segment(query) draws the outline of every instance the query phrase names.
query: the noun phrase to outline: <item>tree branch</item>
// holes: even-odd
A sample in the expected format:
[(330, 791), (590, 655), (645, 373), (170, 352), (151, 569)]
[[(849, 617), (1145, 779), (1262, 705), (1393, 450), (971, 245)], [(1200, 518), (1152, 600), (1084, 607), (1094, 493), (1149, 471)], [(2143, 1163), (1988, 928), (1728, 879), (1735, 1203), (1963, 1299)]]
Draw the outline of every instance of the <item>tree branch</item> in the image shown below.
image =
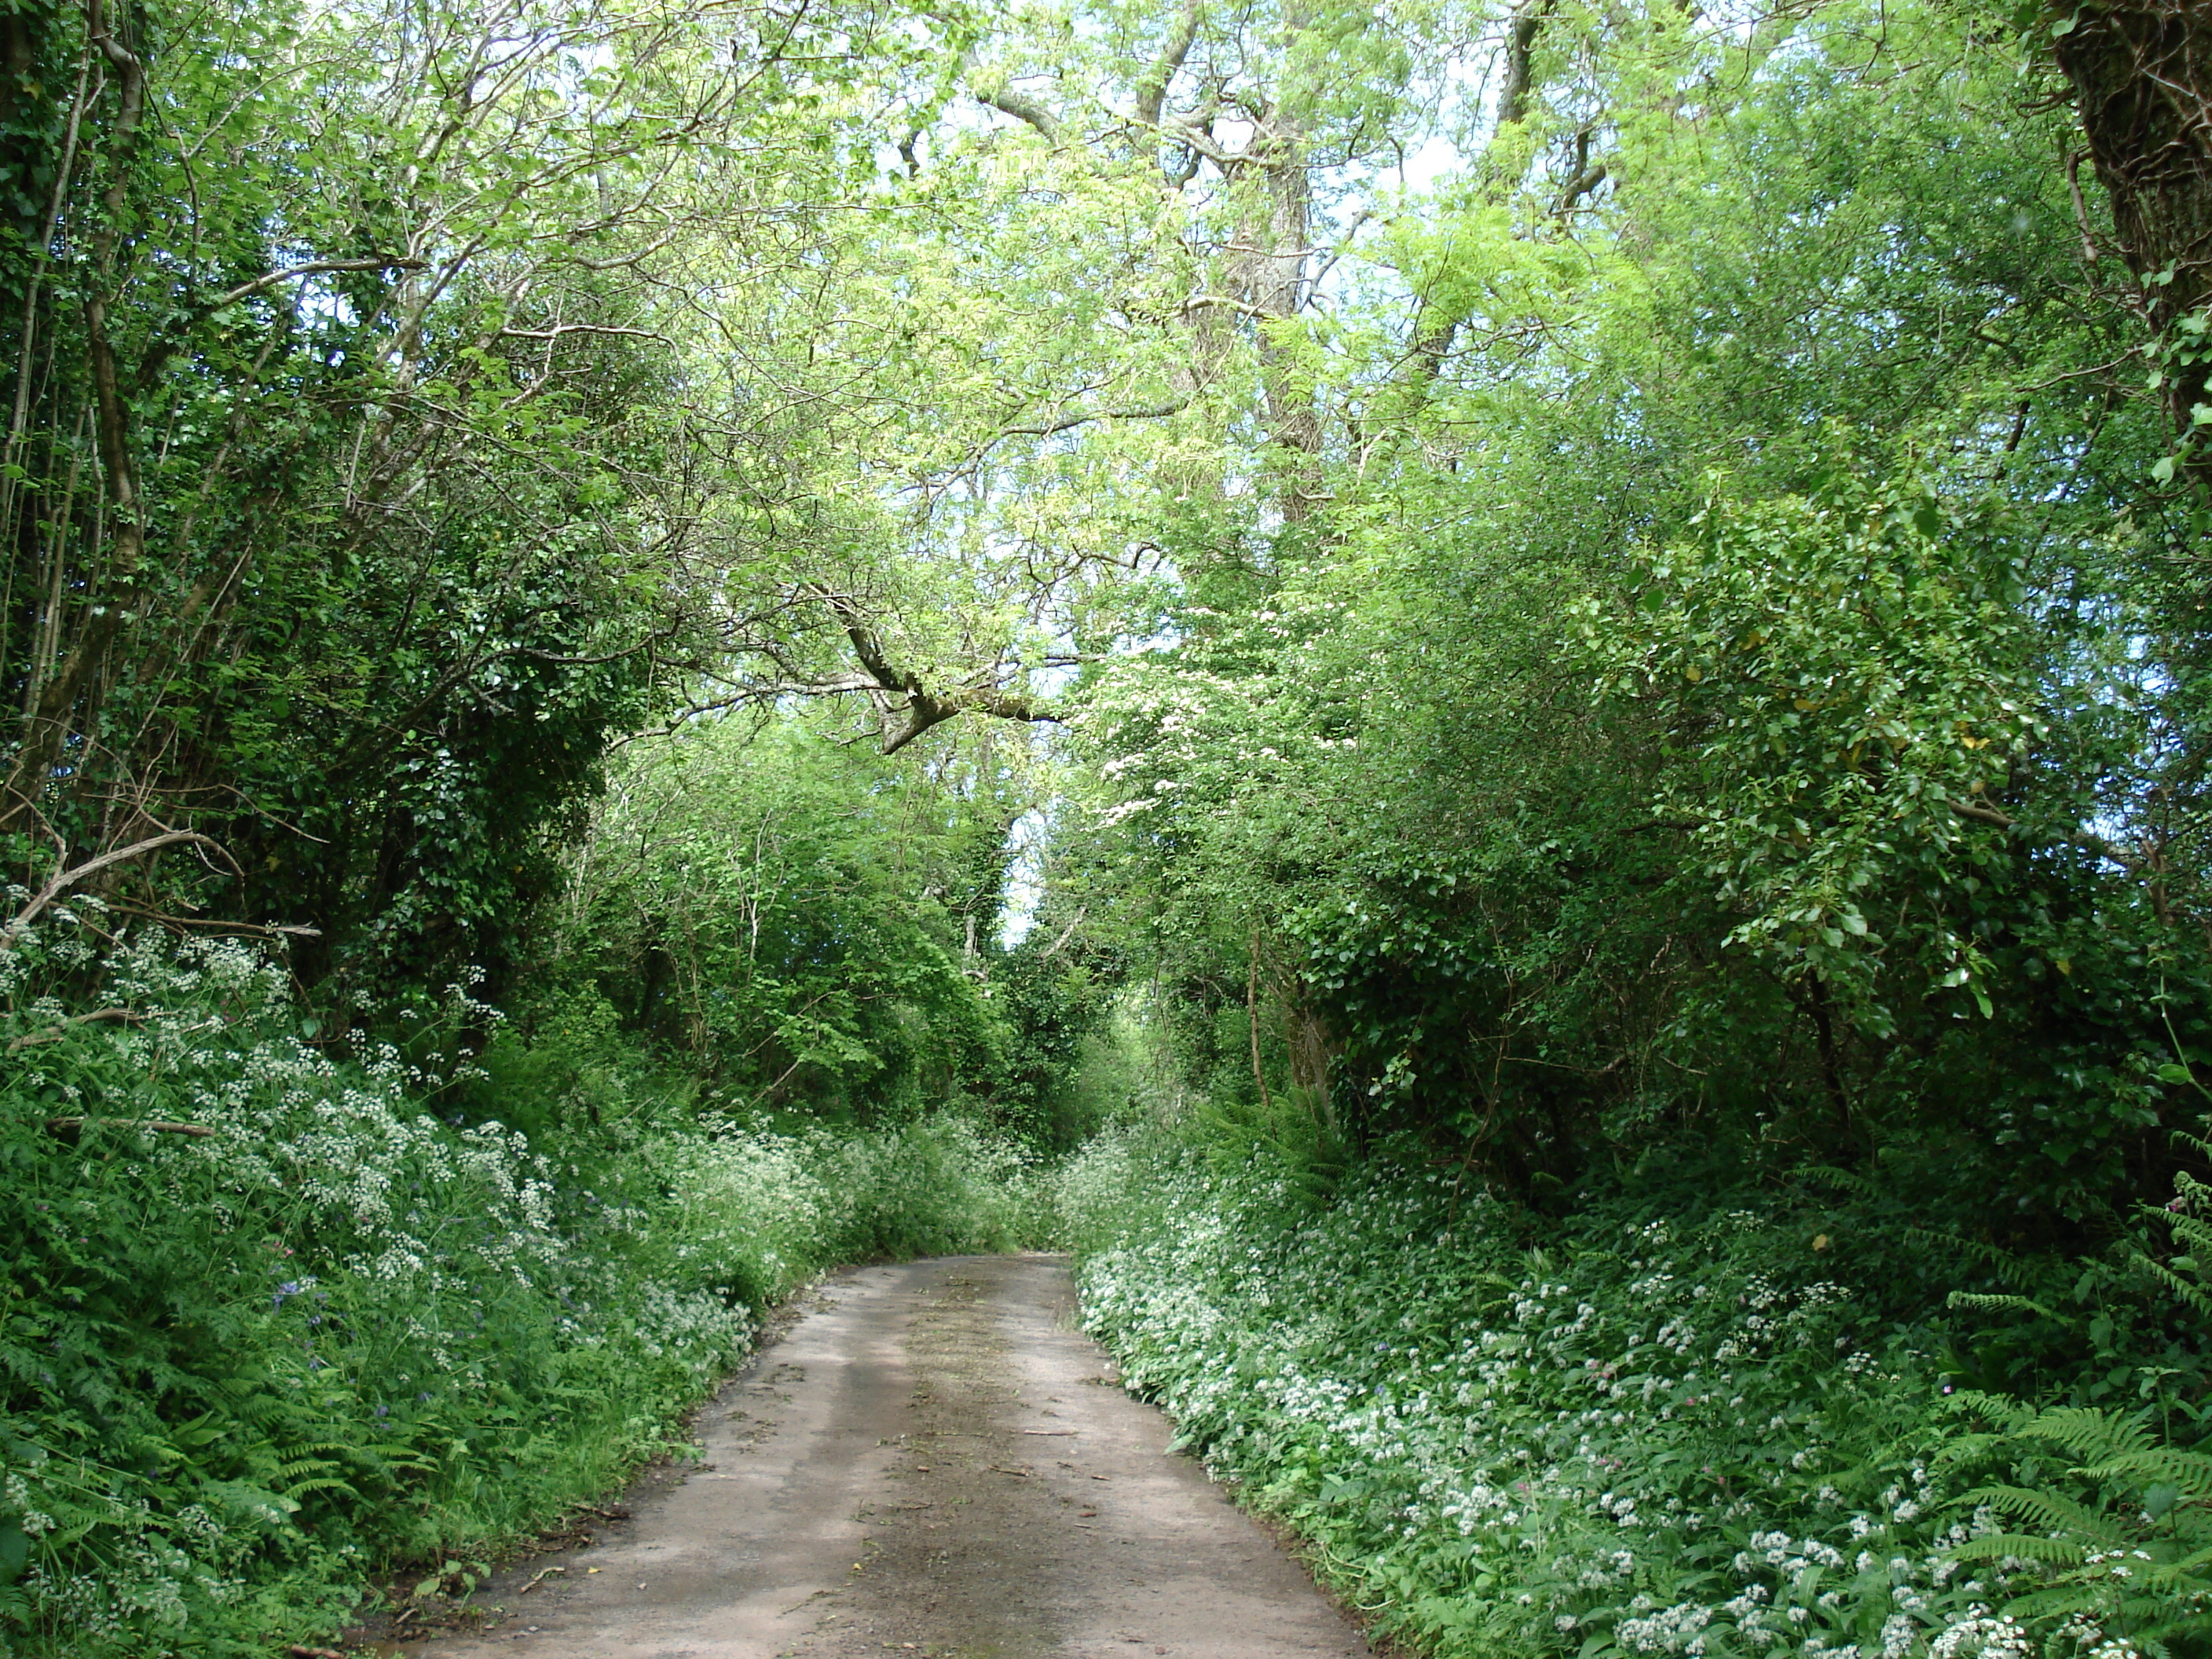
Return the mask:
[(1952, 799), (1945, 804), (1957, 817), (2008, 830), (2020, 830), (2025, 834), (2042, 834), (2076, 847), (2120, 866), (2131, 872), (2141, 872), (2147, 867), (2144, 860), (2101, 837), (2081, 830), (2057, 830), (2039, 832), (2027, 829), (2013, 817), (1996, 809), (1972, 803)]
[(390, 270), (416, 270), (427, 268), (428, 262), (423, 258), (396, 255), (381, 255), (349, 259), (314, 261), (273, 270), (234, 288), (198, 308), (197, 315), (206, 316), (290, 279), (323, 274)]
[[(970, 92), (979, 103), (1024, 122), (1040, 133), (1048, 143), (1058, 143), (1062, 126), (1059, 118), (1040, 103), (1008, 86), (988, 93), (971, 86)], [(963, 70), (972, 74), (975, 65), (975, 54), (971, 48), (963, 59)]]
[(100, 854), (76, 866), (59, 870), (0, 933), (0, 951), (11, 951), (21, 936), (39, 914), (66, 890), (102, 870), (171, 845), (187, 842), (203, 845), (223, 853), (221, 844), (198, 831), (171, 831)]
[(1162, 49), (1161, 55), (1138, 88), (1136, 112), (1138, 121), (1148, 127), (1158, 128), (1168, 89), (1184, 63), (1196, 38), (1201, 13), (1201, 0), (1185, 0), (1181, 11)]
[(879, 637), (852, 599), (841, 596), (829, 602), (843, 624), (854, 653), (874, 684), (862, 689), (878, 708), (882, 754), (892, 755), (934, 726), (971, 710), (1006, 720), (1036, 722), (1058, 720), (1060, 714), (1025, 696), (1012, 694), (988, 681), (942, 695), (931, 692), (915, 673), (896, 667), (890, 660)]
[(1010, 427), (1003, 429), (1001, 436), (1048, 436), (1100, 420), (1145, 420), (1166, 418), (1186, 410), (1193, 399), (1187, 396), (1156, 404), (1126, 410), (1109, 410), (1067, 415), (1038, 426)]
[(1525, 121), (1528, 100), (1533, 86), (1533, 52), (1542, 25), (1556, 8), (1557, 0), (1526, 0), (1513, 15), (1508, 32), (1504, 58), (1504, 79), (1500, 91), (1497, 116), (1498, 128)]
[[(1556, 9), (1557, 0), (1524, 0), (1510, 20), (1504, 55), (1504, 75), (1488, 154), (1494, 155), (1507, 128), (1524, 125), (1534, 86), (1534, 51), (1543, 25)], [(1424, 404), (1451, 353), (1457, 335), (1469, 319), (1465, 307), (1442, 307), (1424, 296), (1416, 317), (1408, 358), (1415, 410)], [(1605, 176), (1602, 163), (1593, 173), (1585, 161), (1553, 213), (1561, 215)]]

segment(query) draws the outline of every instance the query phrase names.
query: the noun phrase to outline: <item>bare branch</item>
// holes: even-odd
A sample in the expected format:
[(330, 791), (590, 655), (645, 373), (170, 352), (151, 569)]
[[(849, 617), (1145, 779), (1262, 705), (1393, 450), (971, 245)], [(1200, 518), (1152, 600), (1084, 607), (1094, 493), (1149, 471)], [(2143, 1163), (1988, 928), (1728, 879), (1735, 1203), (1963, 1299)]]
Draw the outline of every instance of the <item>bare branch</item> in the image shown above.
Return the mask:
[(208, 836), (191, 831), (169, 831), (99, 855), (77, 866), (59, 870), (0, 933), (0, 951), (10, 951), (33, 921), (62, 893), (102, 870), (174, 844), (198, 843), (223, 853), (221, 844)]
[(1040, 425), (1009, 427), (1003, 430), (1003, 436), (1049, 436), (1098, 421), (1148, 420), (1166, 418), (1187, 410), (1193, 399), (1187, 396), (1152, 405), (1130, 409), (1089, 411), (1065, 416)]
[[(198, 1138), (213, 1137), (218, 1131), (207, 1126), (148, 1119), (89, 1119), (80, 1116), (50, 1118), (45, 1126), (50, 1133), (59, 1133), (73, 1129), (80, 1130), (90, 1123), (106, 1127), (137, 1129), (153, 1133), (167, 1133)], [(10, 1053), (16, 1045), (10, 1045)]]
[(200, 307), (198, 314), (206, 316), (291, 279), (324, 274), (391, 270), (416, 270), (427, 268), (428, 261), (420, 258), (391, 255), (337, 260), (319, 260), (273, 270), (233, 289)]
[(661, 331), (585, 323), (570, 323), (544, 330), (501, 329), (497, 337), (532, 339), (550, 341), (576, 334), (633, 337), (650, 340), (673, 347), (676, 343)]
[(1087, 907), (1080, 907), (1073, 918), (1058, 937), (1040, 956), (1039, 960), (1048, 959), (1065, 946), (1087, 915)]

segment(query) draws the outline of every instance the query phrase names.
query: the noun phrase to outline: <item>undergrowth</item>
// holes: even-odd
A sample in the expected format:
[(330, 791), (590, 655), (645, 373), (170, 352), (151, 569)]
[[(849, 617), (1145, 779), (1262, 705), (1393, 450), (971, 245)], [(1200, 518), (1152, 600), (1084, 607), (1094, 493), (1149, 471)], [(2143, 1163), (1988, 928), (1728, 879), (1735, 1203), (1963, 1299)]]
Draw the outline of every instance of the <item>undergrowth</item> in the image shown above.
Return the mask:
[[(275, 966), (234, 944), (175, 949), (146, 943), (110, 964), (109, 1009), (72, 1016), (55, 1000), (25, 1000), (0, 1028), (10, 1059), (0, 1083), (0, 1224), (11, 1239), (0, 1334), (0, 1652), (73, 1656), (249, 1654), (336, 1627), (369, 1577), (400, 1563), (477, 1559), (608, 1489), (640, 1460), (675, 1447), (678, 1418), (750, 1349), (765, 1308), (828, 1265), (875, 1257), (1006, 1247), (1021, 1239), (1029, 1181), (1016, 1154), (950, 1117), (863, 1133), (714, 1132), (681, 1104), (599, 1075), (592, 1102), (504, 1097), (498, 1075), (440, 1076), (367, 1042), (336, 1059), (315, 1046)], [(574, 1067), (540, 1089), (582, 1087)]]
[[(2130, 1264), (2075, 1264), (2053, 1275), (2100, 1302), (2095, 1346), (2066, 1377), (2038, 1374), (2017, 1394), (1972, 1386), (2001, 1347), (1974, 1323), (1997, 1313), (2063, 1322), (2059, 1293), (1974, 1297), (1993, 1306), (1954, 1314), (1920, 1296), (1912, 1273), (1974, 1273), (1959, 1242), (1826, 1199), (1758, 1194), (1671, 1206), (1595, 1195), (1567, 1222), (1550, 1222), (1466, 1189), (1456, 1171), (1419, 1163), (1353, 1165), (1328, 1193), (1265, 1146), (1231, 1167), (1185, 1140), (1160, 1133), (1103, 1138), (1068, 1169), (1062, 1188), (1091, 1330), (1118, 1356), (1130, 1385), (1175, 1414), (1183, 1442), (1313, 1543), (1320, 1566), (1394, 1634), (1443, 1656), (1591, 1659), (1623, 1653), (1951, 1659), (2212, 1652), (2212, 1487), (2203, 1319), (2188, 1298), (2165, 1304), (2139, 1272), (2133, 1323), (2115, 1317)], [(2203, 1242), (2202, 1188), (2177, 1200), (2172, 1246)], [(2179, 1290), (2202, 1294), (2197, 1258), (2184, 1253), (2156, 1264)]]

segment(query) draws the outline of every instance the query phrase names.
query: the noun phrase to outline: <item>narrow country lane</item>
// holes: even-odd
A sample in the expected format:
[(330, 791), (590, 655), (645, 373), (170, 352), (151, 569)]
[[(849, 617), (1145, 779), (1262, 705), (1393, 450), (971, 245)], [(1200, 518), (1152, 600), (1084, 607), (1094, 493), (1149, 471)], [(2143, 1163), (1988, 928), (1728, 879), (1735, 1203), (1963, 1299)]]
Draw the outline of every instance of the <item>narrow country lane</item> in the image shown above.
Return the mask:
[[(842, 1273), (825, 1284), (814, 1306), (712, 1404), (699, 1423), (704, 1460), (684, 1477), (634, 1494), (631, 1514), (587, 1547), (505, 1574), (483, 1598), (507, 1611), (490, 1631), (397, 1649), (421, 1659), (833, 1659), (911, 1653), (956, 1659), (1171, 1655), (1199, 1659), (1270, 1659), (1366, 1654), (1365, 1643), (1292, 1563), (1187, 1459), (1169, 1453), (1166, 1419), (1113, 1386), (1109, 1361), (1073, 1326), (1071, 1278), (1055, 1257), (953, 1257)], [(528, 1595), (521, 1586), (556, 1565)]]

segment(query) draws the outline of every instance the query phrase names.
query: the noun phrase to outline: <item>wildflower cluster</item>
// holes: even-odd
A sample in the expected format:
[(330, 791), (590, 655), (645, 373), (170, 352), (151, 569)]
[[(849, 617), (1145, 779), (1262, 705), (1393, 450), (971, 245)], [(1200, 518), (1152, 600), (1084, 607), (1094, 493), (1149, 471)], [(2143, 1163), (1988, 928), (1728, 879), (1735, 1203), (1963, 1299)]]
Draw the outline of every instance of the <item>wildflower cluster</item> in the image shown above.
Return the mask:
[[(543, 1101), (484, 1099), (390, 1046), (362, 1041), (334, 1054), (311, 1042), (278, 967), (238, 944), (138, 945), (111, 961), (111, 997), (129, 1018), (74, 1021), (60, 1006), (27, 1000), (0, 1029), (25, 1060), (0, 1079), (0, 1217), (15, 1243), (0, 1358), (0, 1650), (82, 1656), (264, 1650), (269, 1630), (328, 1631), (373, 1565), (509, 1536), (602, 1491), (639, 1457), (672, 1446), (677, 1420), (750, 1346), (763, 1307), (835, 1261), (924, 1248), (995, 1248), (1009, 1241), (1023, 1181), (1011, 1153), (957, 1124), (866, 1136), (708, 1133), (687, 1115), (641, 1097), (619, 1102), (618, 1122), (563, 1126)], [(556, 1124), (533, 1139), (457, 1099)]]
[(1805, 1240), (1766, 1216), (1740, 1211), (1692, 1224), (1591, 1222), (1550, 1251), (1519, 1248), (1523, 1221), (1439, 1173), (1371, 1172), (1319, 1211), (1285, 1201), (1286, 1182), (1261, 1161), (1226, 1176), (1190, 1156), (1124, 1139), (1103, 1142), (1066, 1176), (1065, 1201), (1079, 1242), (1086, 1325), (1119, 1356), (1130, 1386), (1164, 1402), (1214, 1468), (1310, 1535), (1385, 1622), (1448, 1655), (1784, 1654), (1893, 1659), (2004, 1654), (2008, 1627), (1996, 1614), (2028, 1563), (1960, 1564), (1960, 1547), (1999, 1529), (1987, 1510), (1957, 1507), (1963, 1473), (1935, 1457), (1942, 1385), (1922, 1355), (1862, 1316), (1850, 1285), (1813, 1272)]

